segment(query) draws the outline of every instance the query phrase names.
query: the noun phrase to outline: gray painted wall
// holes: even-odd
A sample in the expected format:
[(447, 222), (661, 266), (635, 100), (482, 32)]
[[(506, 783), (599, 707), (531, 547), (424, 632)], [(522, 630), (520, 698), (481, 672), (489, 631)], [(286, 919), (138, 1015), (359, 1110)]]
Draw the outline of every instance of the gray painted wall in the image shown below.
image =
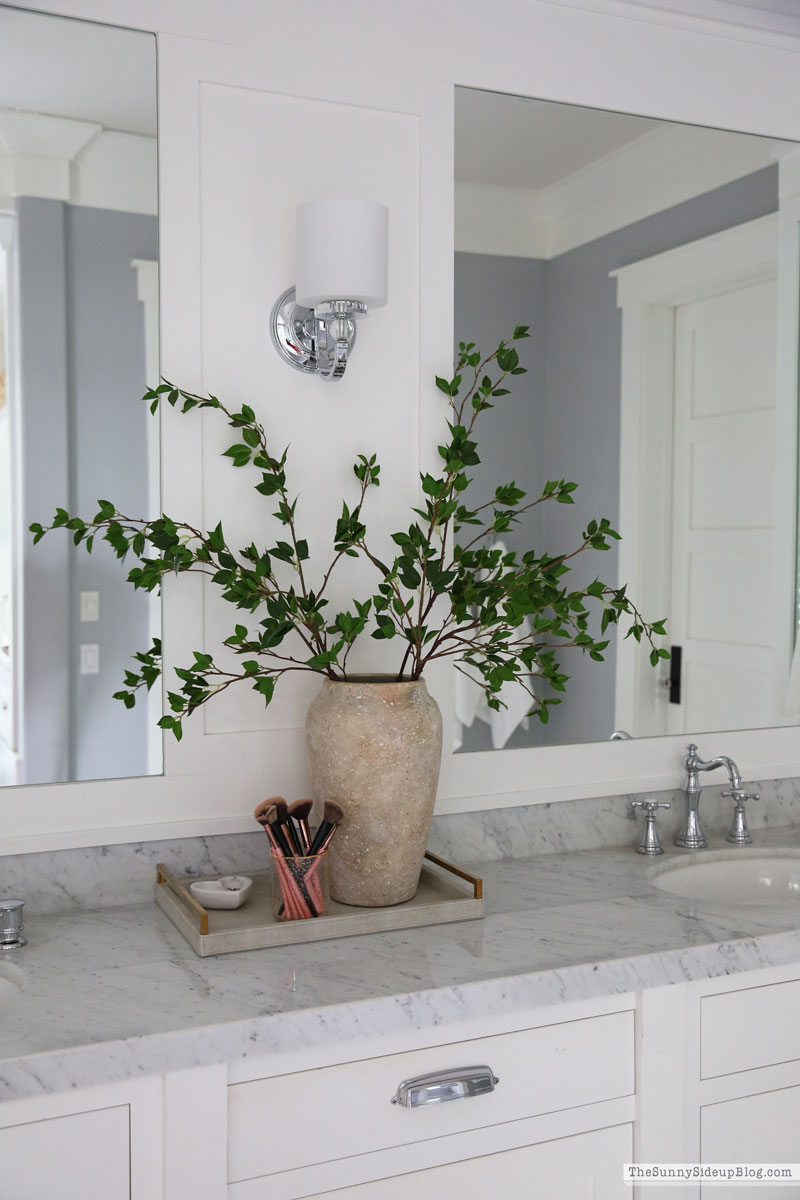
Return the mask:
[[(473, 322), (469, 339), (481, 340), (492, 330), (495, 305), (524, 301), (525, 266), (539, 289), (544, 268), (544, 337), (528, 343), (532, 355), (541, 353), (544, 372), (543, 405), (526, 409), (532, 421), (524, 430), (517, 421), (507, 433), (500, 419), (484, 428), (481, 451), (486, 464), (502, 462), (504, 447), (511, 445), (517, 459), (524, 445), (539, 444), (539, 482), (530, 481), (530, 490), (540, 490), (545, 478), (569, 478), (579, 483), (575, 506), (542, 506), (542, 550), (559, 553), (573, 546), (590, 517), (606, 516), (618, 527), (621, 321), (610, 271), (778, 210), (777, 166), (765, 169), (579, 247), (548, 262), (456, 253), (455, 257), (456, 341), (464, 339), (462, 291), (475, 291), (476, 263), (484, 283), (483, 300), (487, 315), (481, 326), (479, 304), (466, 311)], [(576, 743), (608, 739), (613, 727), (615, 671), (613, 642), (602, 665), (570, 651), (564, 653), (562, 664), (571, 677), (564, 705), (553, 710), (548, 727), (533, 721), (530, 733), (517, 730), (508, 746)], [(584, 557), (585, 568), (576, 566), (575, 582), (587, 582), (597, 574), (609, 584), (617, 585), (618, 555), (613, 551)], [(489, 749), (489, 728), (477, 722), (465, 740), (464, 749)], [(516, 321), (533, 322), (533, 307), (527, 312), (512, 312), (508, 327)]]
[(21, 727), (25, 755), (26, 783), (68, 780), (70, 767), (69, 741), (70, 665), (69, 653), (70, 553), (66, 537), (48, 537), (34, 551), (26, 528), (34, 521), (49, 522), (57, 506), (66, 506), (69, 501), (68, 440), (67, 344), (65, 303), (66, 255), (63, 204), (27, 198), (18, 202), (15, 294), (18, 302), (19, 380), (22, 402), (18, 424), (23, 450), (21, 489), (23, 564), (23, 603)]
[[(536, 260), (473, 254), (456, 254), (455, 319), (456, 341), (475, 341), (485, 356), (510, 334), (518, 323), (531, 325), (530, 339), (517, 343), (522, 365), (528, 368), (528, 374), (514, 378), (510, 395), (495, 400), (495, 408), (481, 415), (477, 429), (480, 464), (473, 474), (474, 481), (467, 494), (476, 505), (490, 499), (497, 485), (514, 480), (520, 487), (539, 494), (544, 466), (541, 437), (534, 436), (544, 404), (545, 370), (545, 299), (547, 264)], [(503, 537), (510, 549), (525, 550), (541, 536), (537, 509), (514, 531)]]
[[(135, 516), (146, 514), (147, 492), (146, 422), (152, 419), (141, 399), (145, 386), (144, 321), (132, 259), (157, 259), (157, 221), (155, 217), (70, 206), (54, 201), (23, 198), (18, 202), (21, 315), (25, 524), (50, 521), (56, 502), (90, 518), (100, 497), (113, 500), (121, 510)], [(130, 711), (112, 699), (133, 653), (148, 646), (148, 600), (125, 583), (126, 573), (109, 547), (98, 541), (91, 556), (70, 547), (67, 535), (53, 534), (25, 553), (25, 754), (27, 782), (146, 774), (146, 709), (142, 702)], [(79, 675), (80, 641), (100, 644), (100, 673), (89, 677)], [(100, 622), (79, 622), (79, 591), (100, 591)], [(45, 749), (55, 736), (56, 717), (60, 722), (56, 741), (69, 746), (56, 763)], [(58, 661), (58, 697), (53, 690), (51, 663)], [(51, 230), (50, 245), (42, 250), (44, 230)], [(53, 710), (53, 722), (43, 723), (42, 714)], [(43, 454), (41, 437), (52, 443)], [(50, 327), (64, 332), (52, 339)]]
[[(481, 415), (477, 431), (478, 450), (481, 460), (467, 494), (476, 507), (491, 497), (497, 484), (514, 481), (533, 498), (541, 491), (544, 467), (542, 438), (538, 433), (545, 402), (546, 319), (545, 304), (547, 263), (530, 259), (471, 254), (455, 254), (454, 322), (456, 351), (459, 341), (475, 341), (485, 356), (510, 334), (517, 324), (530, 324), (530, 338), (517, 344), (522, 365), (528, 367), (527, 375), (515, 377), (508, 396), (495, 400), (495, 408)], [(520, 553), (540, 543), (542, 528), (539, 507), (502, 539), (509, 548)], [(462, 751), (491, 749), (489, 727), (479, 720), (463, 730)], [(541, 724), (534, 720), (529, 731), (517, 730), (510, 741), (514, 744), (531, 745), (540, 734)]]

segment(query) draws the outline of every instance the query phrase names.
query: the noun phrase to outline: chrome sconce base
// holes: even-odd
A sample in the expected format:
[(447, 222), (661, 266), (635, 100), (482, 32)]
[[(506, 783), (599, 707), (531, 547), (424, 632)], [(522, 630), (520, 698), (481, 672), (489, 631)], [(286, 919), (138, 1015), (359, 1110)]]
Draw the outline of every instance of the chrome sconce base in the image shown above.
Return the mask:
[(349, 355), (356, 341), (356, 318), (367, 314), (367, 305), (359, 301), (333, 300), (312, 310), (296, 304), (296, 291), (293, 287), (286, 290), (277, 300), (271, 313), (271, 333), (273, 342), (280, 355), (296, 369), (330, 380), (340, 379), (344, 375)]

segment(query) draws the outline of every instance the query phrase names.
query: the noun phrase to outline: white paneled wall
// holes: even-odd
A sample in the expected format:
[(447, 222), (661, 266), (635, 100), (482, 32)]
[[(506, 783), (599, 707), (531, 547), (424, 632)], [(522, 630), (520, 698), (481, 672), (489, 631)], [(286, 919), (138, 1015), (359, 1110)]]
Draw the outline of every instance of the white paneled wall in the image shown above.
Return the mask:
[[(417, 499), (418, 376), (417, 353), (398, 354), (397, 345), (416, 347), (419, 322), (419, 119), (416, 115), (276, 93), (204, 84), (201, 90), (201, 167), (203, 386), (215, 394), (253, 405), (278, 454), (288, 445), (290, 492), (299, 493), (298, 526), (311, 547), (305, 582), (318, 590), (332, 555), (332, 535), (343, 497), (353, 504), (359, 490), (351, 468), (358, 452), (377, 454), (382, 467), (382, 486), (370, 493), (365, 513), (374, 551), (383, 559), (392, 552), (386, 534)], [(389, 304), (360, 321), (356, 346), (344, 380), (332, 384), (293, 371), (275, 352), (267, 332), (272, 301), (294, 280), (296, 206), (305, 200), (326, 195), (350, 195), (376, 200), (390, 207)], [(277, 505), (252, 490), (261, 473), (248, 469), (237, 471), (219, 454), (232, 441), (229, 427), (206, 413), (203, 440), (204, 524), (212, 528), (220, 518), (234, 544), (247, 545), (257, 530), (266, 544), (285, 534), (267, 518)], [(206, 709), (206, 733), (302, 727), (308, 703), (320, 686), (318, 678), (295, 672), (278, 683), (279, 701), (266, 710), (261, 699), (249, 690), (232, 689)], [(375, 588), (379, 578), (370, 564), (346, 558), (341, 562), (329, 593), (331, 612)], [(233, 611), (212, 585), (205, 594), (205, 644), (214, 648), (232, 631)], [(386, 669), (399, 669), (403, 649), (391, 646)], [(432, 388), (427, 398), (438, 405)]]

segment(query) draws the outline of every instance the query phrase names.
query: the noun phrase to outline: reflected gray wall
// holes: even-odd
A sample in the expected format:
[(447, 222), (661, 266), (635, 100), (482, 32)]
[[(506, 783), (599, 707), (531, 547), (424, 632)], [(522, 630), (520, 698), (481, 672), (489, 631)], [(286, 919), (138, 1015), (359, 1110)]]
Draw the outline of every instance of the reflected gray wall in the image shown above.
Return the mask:
[[(18, 201), (21, 362), (25, 510), (24, 526), (35, 520), (49, 524), (56, 503), (91, 518), (99, 498), (108, 498), (134, 517), (147, 514), (147, 406), (140, 401), (145, 387), (144, 318), (132, 259), (157, 259), (157, 217), (64, 205), (55, 201), (23, 198)], [(24, 606), (25, 698), (24, 722), (26, 782), (126, 776), (147, 773), (145, 705), (129, 710), (112, 698), (134, 651), (148, 647), (148, 597), (133, 592), (110, 547), (98, 541), (91, 555), (71, 548), (67, 534), (52, 533), (34, 548), (26, 545)], [(100, 591), (100, 622), (79, 622), (79, 591)], [(79, 675), (80, 641), (100, 644), (100, 673)], [(57, 765), (47, 752), (60, 714), (59, 745), (64, 741), (65, 713), (70, 757), (61, 752)], [(50, 231), (47, 254), (40, 249), (44, 230)], [(64, 334), (50, 342), (49, 322)], [(54, 691), (51, 662), (58, 661), (57, 687)], [(42, 431), (50, 447), (41, 453)]]
[[(516, 462), (524, 458), (525, 446), (537, 446), (539, 478), (526, 477), (528, 491), (540, 491), (545, 478), (569, 478), (579, 483), (575, 506), (542, 505), (542, 550), (559, 553), (573, 546), (589, 518), (605, 516), (618, 528), (621, 318), (616, 305), (616, 281), (608, 276), (618, 268), (777, 211), (778, 169), (775, 165), (642, 220), (545, 262), (459, 253), (455, 255), (456, 341), (464, 338), (462, 290), (475, 290), (476, 267), (484, 280), (483, 299), (487, 315), (505, 303), (506, 281), (515, 302), (524, 300), (524, 263), (538, 290), (544, 272), (544, 338), (526, 343), (526, 366), (540, 353), (544, 371), (543, 406), (525, 410), (531, 420), (524, 431), (516, 421), (509, 437)], [(511, 747), (606, 740), (613, 729), (615, 690), (614, 646), (612, 641), (604, 664), (596, 663), (570, 650), (561, 661), (570, 678), (564, 705), (553, 710), (547, 727), (534, 720), (528, 733), (518, 729), (507, 744)], [(609, 584), (617, 585), (618, 556), (615, 550), (586, 557), (576, 565), (575, 582), (587, 582), (597, 574)], [(506, 434), (502, 421), (484, 425), (479, 448), (485, 463), (502, 464)], [(490, 749), (489, 727), (477, 722), (465, 735), (465, 750)], [(517, 321), (534, 325), (542, 303), (537, 291), (536, 305), (512, 313), (508, 329)], [(469, 340), (489, 340), (493, 317), (471, 327)], [(476, 488), (491, 486), (499, 476), (487, 473), (476, 478)], [(468, 314), (479, 321), (479, 310)]]
[(67, 536), (47, 538), (34, 549), (26, 529), (34, 521), (49, 522), (57, 506), (66, 506), (69, 500), (66, 293), (65, 205), (45, 200), (26, 199), (18, 201), (14, 284), (19, 350), (19, 394), (25, 396), (18, 417), (23, 459), (21, 476), (23, 559), (23, 588), (22, 689), (20, 723), (31, 782), (61, 781), (69, 778), (69, 726), (65, 718), (70, 706), (70, 551)]
[[(530, 259), (471, 254), (455, 254), (455, 313), (456, 349), (459, 341), (475, 341), (484, 356), (497, 347), (501, 339), (508, 339), (516, 324), (530, 324), (530, 338), (517, 344), (521, 363), (529, 372), (508, 384), (511, 395), (494, 400), (495, 408), (481, 415), (476, 430), (481, 464), (472, 474), (474, 481), (467, 495), (476, 506), (491, 498), (496, 485), (514, 480), (524, 489), (539, 493), (544, 469), (542, 437), (533, 436), (545, 404), (545, 303), (547, 263)], [(541, 532), (538, 509), (526, 517), (525, 523), (503, 537), (509, 548), (520, 552), (537, 543)]]

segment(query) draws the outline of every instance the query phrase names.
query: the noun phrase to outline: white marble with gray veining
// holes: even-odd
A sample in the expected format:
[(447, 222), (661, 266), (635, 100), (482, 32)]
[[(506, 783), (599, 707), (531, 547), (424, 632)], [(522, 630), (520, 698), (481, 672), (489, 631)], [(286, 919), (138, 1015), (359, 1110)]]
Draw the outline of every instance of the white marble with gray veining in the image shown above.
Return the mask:
[[(450, 1027), (448, 1035), (463, 1024), (552, 1004), (800, 962), (800, 901), (770, 906), (704, 905), (656, 891), (648, 878), (654, 864), (627, 846), (483, 864), (487, 916), (481, 921), (199, 959), (153, 903), (29, 918), (30, 944), (13, 958), (24, 974), (24, 988), (0, 999), (0, 1100), (254, 1056), (329, 1050), (350, 1040)], [(800, 847), (800, 829), (775, 827), (757, 834), (759, 844)]]
[(227, 874), (241, 874), (266, 869), (268, 862), (268, 845), (262, 830), (256, 828), (254, 832), (79, 848), (0, 857), (0, 896), (21, 895), (26, 901), (26, 916), (149, 902), (152, 898), (155, 867), (158, 862), (167, 863), (176, 875), (204, 877)]
[[(495, 861), (533, 855), (625, 845), (636, 839), (637, 831), (631, 801), (645, 798), (645, 793), (638, 793), (458, 814), (436, 817), (429, 842), (430, 849), (456, 861)], [(747, 790), (759, 792), (761, 799), (748, 805), (747, 822), (752, 830), (800, 825), (800, 779), (785, 778), (765, 781), (746, 780)], [(732, 805), (730, 800), (721, 798), (721, 791), (730, 784), (721, 782), (703, 787), (702, 819), (706, 834), (724, 836), (730, 825)], [(685, 798), (680, 789), (646, 793), (648, 797), (670, 802), (671, 809), (659, 811), (658, 823), (664, 843), (671, 842), (681, 823)]]
[[(63, 912), (150, 901), (155, 863), (166, 862), (177, 875), (208, 876), (264, 870), (268, 862), (265, 837), (259, 829), (246, 833), (82, 848), (0, 857), (0, 897), (19, 894), (26, 898), (28, 914)], [(637, 838), (630, 802), (635, 797), (622, 795), (435, 817), (428, 848), (457, 863), (496, 861), (569, 851), (626, 845)], [(753, 829), (800, 824), (800, 778), (760, 782), (748, 780), (748, 790), (761, 790), (762, 801), (748, 805), (748, 822)], [(730, 821), (731, 803), (719, 797), (725, 784), (704, 787), (703, 820), (707, 833), (723, 835)], [(677, 790), (647, 794), (672, 801), (671, 809), (658, 815), (665, 842), (678, 830), (683, 802), (681, 793)]]

